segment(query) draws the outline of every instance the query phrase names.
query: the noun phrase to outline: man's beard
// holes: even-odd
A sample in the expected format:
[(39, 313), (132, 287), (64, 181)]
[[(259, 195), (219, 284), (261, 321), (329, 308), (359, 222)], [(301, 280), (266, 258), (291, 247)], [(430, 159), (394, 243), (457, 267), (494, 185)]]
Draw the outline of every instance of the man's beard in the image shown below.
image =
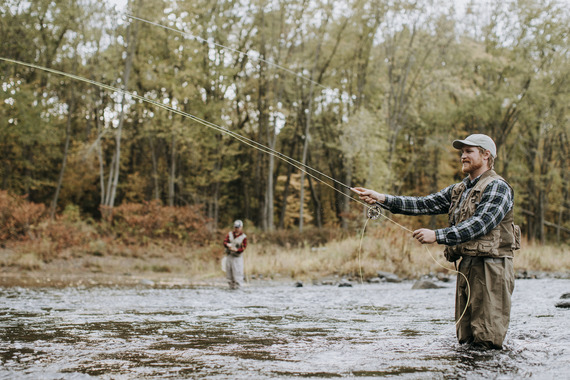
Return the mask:
[(469, 161), (467, 164), (467, 166), (463, 165), (462, 168), (463, 173), (468, 174), (472, 173), (479, 169), (483, 166), (483, 163), (481, 161), (480, 163), (478, 162)]

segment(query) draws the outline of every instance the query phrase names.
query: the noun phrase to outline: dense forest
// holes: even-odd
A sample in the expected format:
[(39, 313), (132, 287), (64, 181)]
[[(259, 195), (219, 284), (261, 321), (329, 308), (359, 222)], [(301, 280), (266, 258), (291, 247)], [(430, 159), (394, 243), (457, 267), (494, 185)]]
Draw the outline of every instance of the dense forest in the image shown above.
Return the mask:
[[(516, 193), (516, 221), (530, 240), (568, 241), (570, 237), (570, 141), (570, 64), (569, 39), (570, 11), (563, 1), (546, 0), (468, 1), (462, 7), (444, 0), (255, 0), (130, 0), (125, 10), (99, 0), (3, 0), (0, 13), (0, 190), (45, 206), (52, 216), (74, 206), (87, 218), (111, 217), (116, 206), (157, 201), (166, 207), (189, 206), (200, 208), (213, 228), (228, 226), (237, 217), (263, 230), (329, 226), (347, 228), (362, 214), (362, 205), (352, 200), (348, 186), (363, 186), (394, 194), (425, 195), (462, 179), (458, 152), (451, 147), (452, 140), (481, 132), (493, 137), (499, 150), (494, 169), (511, 183)], [(434, 226), (445, 224), (446, 219), (426, 217), (418, 221)]]

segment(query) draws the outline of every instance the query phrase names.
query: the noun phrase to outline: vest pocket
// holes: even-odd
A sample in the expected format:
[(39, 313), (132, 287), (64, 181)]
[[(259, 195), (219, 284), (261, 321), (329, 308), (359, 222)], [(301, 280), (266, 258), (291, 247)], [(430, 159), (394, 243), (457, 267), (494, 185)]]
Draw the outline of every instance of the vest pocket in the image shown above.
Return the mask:
[(497, 251), (498, 246), (492, 241), (480, 240), (477, 245), (477, 250), (482, 253), (488, 254), (494, 256), (498, 254), (498, 249)]
[(446, 246), (444, 250), (444, 255), (447, 261), (452, 262), (454, 262), (458, 260), (461, 256), (460, 251), (458, 246)]
[(464, 243), (463, 248), (463, 253), (473, 256), (498, 256), (498, 252), (500, 237), (499, 239), (500, 233), (498, 229), (494, 229), (487, 234), (474, 240)]

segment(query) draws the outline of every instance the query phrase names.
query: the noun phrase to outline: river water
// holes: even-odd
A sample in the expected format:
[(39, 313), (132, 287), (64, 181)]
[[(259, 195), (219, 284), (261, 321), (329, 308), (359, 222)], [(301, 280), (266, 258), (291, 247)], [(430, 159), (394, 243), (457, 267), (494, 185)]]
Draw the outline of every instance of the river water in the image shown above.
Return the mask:
[(419, 379), (483, 378), (504, 379), (534, 378), (539, 379), (570, 379), (570, 310), (554, 307), (562, 293), (570, 292), (570, 280), (550, 279), (517, 280), (511, 316), (511, 324), (503, 350), (480, 351), (456, 344), (453, 320), (454, 282), (448, 283), (441, 289), (412, 290), (412, 282), (355, 285), (351, 287), (258, 283), (234, 292), (222, 287), (180, 288), (115, 288), (109, 287), (44, 289), (0, 288), (0, 379), (72, 379), (209, 378), (214, 379), (333, 378), (337, 377)]

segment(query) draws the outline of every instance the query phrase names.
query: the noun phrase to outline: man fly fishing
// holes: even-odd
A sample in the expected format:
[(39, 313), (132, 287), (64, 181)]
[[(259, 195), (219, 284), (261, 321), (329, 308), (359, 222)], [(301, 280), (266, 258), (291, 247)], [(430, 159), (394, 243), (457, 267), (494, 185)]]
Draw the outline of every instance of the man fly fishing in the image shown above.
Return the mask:
[(455, 263), (459, 261), (457, 281), (455, 309), (456, 330), (459, 343), (471, 343), (474, 347), (501, 349), (510, 322), (511, 297), (514, 287), (513, 255), (515, 250), (520, 249), (520, 229), (513, 222), (514, 193), (512, 187), (493, 170), (496, 153), (495, 143), (490, 137), (482, 134), (473, 134), (462, 140), (453, 140), (453, 147), (461, 151), (462, 172), (468, 175), (462, 182), (447, 187), (439, 192), (423, 197), (412, 197), (381, 194), (375, 191), (358, 187), (352, 189), (363, 200), (370, 204), (379, 204), (393, 213), (416, 215), (448, 214), (449, 227), (435, 230), (424, 228), (413, 231), (413, 237), (423, 244), (437, 243), (445, 245), (444, 253), (447, 260)]
[(239, 289), (242, 285), (244, 278), (244, 264), (243, 253), (247, 245), (247, 237), (245, 233), (243, 233), (243, 222), (240, 220), (234, 220), (234, 227), (233, 231), (229, 231), (225, 238), (223, 243), (225, 248), (226, 257), (225, 266), (226, 275), (230, 289)]

